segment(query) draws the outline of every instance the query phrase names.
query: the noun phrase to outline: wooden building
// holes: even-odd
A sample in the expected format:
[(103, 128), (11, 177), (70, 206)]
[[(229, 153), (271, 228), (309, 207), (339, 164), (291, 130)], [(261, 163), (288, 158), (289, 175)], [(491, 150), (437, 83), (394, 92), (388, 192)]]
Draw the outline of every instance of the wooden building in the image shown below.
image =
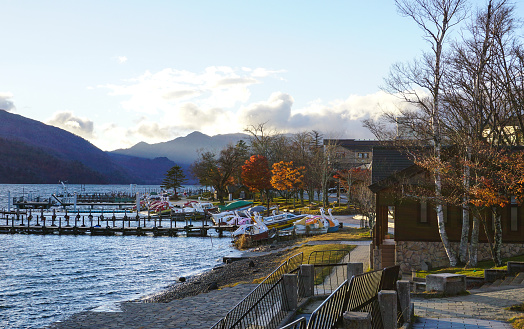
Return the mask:
[[(399, 151), (390, 147), (374, 147), (373, 152), (372, 177), (372, 184), (370, 188), (376, 195), (377, 218), (373, 233), (373, 242), (370, 250), (373, 268), (380, 268), (399, 263), (403, 272), (433, 267), (450, 266), (440, 238), (435, 205), (429, 201), (425, 201), (409, 196), (401, 186), (409, 184), (417, 184), (428, 181), (428, 173), (411, 162), (408, 158)], [(503, 243), (502, 257), (524, 254), (524, 208), (515, 202), (503, 209), (501, 218), (503, 231), (502, 238)], [(452, 247), (456, 252), (458, 248), (462, 227), (462, 208), (455, 206), (444, 206), (444, 220), (446, 224), (446, 231)], [(491, 259), (488, 241), (482, 224), (479, 235), (479, 245), (478, 260)], [(487, 214), (486, 228), (490, 233), (494, 229), (491, 214)], [(394, 236), (390, 238), (387, 233), (389, 227), (394, 226)]]

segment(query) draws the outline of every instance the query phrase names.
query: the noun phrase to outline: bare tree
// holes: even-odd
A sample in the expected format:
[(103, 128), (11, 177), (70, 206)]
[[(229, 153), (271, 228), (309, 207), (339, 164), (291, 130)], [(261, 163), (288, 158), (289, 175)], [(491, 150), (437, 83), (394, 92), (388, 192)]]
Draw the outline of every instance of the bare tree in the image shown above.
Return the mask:
[[(429, 142), (432, 147), (432, 157), (440, 161), (443, 144), (443, 137), (441, 124), (442, 116), (441, 94), (442, 82), (445, 70), (444, 54), (449, 32), (464, 19), (465, 15), (466, 0), (396, 0), (396, 4), (400, 14), (413, 20), (423, 33), (423, 37), (430, 45), (430, 51), (423, 54), (421, 59), (410, 64), (396, 64), (392, 67), (390, 75), (386, 80), (386, 91), (398, 96), (404, 101), (412, 106), (402, 113), (404, 124), (408, 124), (416, 131), (415, 136), (420, 142), (425, 143)], [(434, 191), (439, 233), (450, 263), (453, 267), (457, 262), (456, 256), (450, 246), (445, 227), (443, 210), (442, 181), (440, 166), (435, 166), (432, 171), (434, 186)], [(389, 114), (389, 121), (396, 117)]]

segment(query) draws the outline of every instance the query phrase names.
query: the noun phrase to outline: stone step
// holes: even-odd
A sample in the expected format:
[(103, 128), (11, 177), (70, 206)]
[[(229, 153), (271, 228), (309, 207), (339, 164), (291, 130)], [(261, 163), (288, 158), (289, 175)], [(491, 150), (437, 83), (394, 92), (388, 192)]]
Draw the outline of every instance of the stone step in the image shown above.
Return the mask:
[(510, 276), (506, 277), (500, 284), (502, 286), (506, 286), (511, 285), (513, 280), (514, 280), (514, 277)]
[(513, 281), (513, 285), (517, 285), (524, 284), (524, 272), (520, 272), (520, 274), (519, 272)]
[(504, 280), (498, 279), (490, 285), (492, 286), (490, 287), (499, 287), (503, 281)]
[(491, 283), (486, 283), (479, 288), (482, 290), (486, 290), (491, 287)]

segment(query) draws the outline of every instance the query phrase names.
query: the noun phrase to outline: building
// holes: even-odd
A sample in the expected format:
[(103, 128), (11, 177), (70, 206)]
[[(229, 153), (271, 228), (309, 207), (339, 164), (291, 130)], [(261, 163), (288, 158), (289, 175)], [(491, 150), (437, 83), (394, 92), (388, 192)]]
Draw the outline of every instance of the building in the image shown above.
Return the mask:
[[(416, 185), (427, 181), (429, 173), (416, 165), (402, 152), (392, 147), (373, 147), (372, 184), (369, 188), (375, 193), (377, 218), (373, 233), (373, 241), (370, 250), (373, 268), (381, 268), (394, 264), (400, 264), (402, 272), (409, 272), (413, 269), (418, 270), (433, 267), (450, 266), (440, 238), (435, 206), (431, 201), (413, 197), (406, 193), (404, 187), (408, 185)], [(501, 218), (503, 231), (502, 236), (503, 245), (502, 252), (502, 258), (524, 254), (524, 207), (514, 202), (509, 206), (503, 209)], [(455, 206), (444, 206), (444, 220), (446, 224), (446, 231), (452, 247), (455, 251), (458, 249), (462, 227), (462, 208)], [(481, 227), (479, 237), (478, 260), (486, 260), (491, 258), (488, 238), (484, 231)], [(486, 215), (486, 229), (491, 230), (493, 226), (493, 219)], [(387, 233), (390, 226), (394, 227), (394, 237), (389, 237)]]

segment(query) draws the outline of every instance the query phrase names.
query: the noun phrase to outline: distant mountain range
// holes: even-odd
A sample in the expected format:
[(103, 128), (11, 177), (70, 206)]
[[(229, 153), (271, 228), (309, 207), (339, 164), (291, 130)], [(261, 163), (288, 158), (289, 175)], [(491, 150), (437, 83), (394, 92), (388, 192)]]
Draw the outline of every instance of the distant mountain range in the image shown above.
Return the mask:
[[(0, 110), (0, 183), (56, 183), (60, 180), (72, 183), (95, 184), (160, 184), (166, 173), (175, 163), (186, 169), (195, 161), (198, 155), (196, 151), (202, 148), (207, 150), (220, 149), (229, 143), (234, 143), (248, 136), (243, 134), (221, 135), (210, 137), (198, 132), (163, 143), (153, 144), (139, 143), (130, 148), (106, 152), (99, 149), (85, 139), (61, 129), (15, 114)], [(194, 179), (187, 183), (196, 183)]]
[(231, 143), (234, 144), (241, 140), (247, 140), (250, 136), (241, 133), (218, 135), (211, 137), (202, 133), (195, 131), (184, 137), (179, 137), (173, 140), (161, 143), (151, 144), (141, 142), (127, 149), (119, 149), (109, 153), (114, 154), (125, 155), (152, 159), (161, 156), (166, 157), (183, 167), (192, 164), (198, 157), (199, 150), (208, 151), (219, 151), (225, 146)]

